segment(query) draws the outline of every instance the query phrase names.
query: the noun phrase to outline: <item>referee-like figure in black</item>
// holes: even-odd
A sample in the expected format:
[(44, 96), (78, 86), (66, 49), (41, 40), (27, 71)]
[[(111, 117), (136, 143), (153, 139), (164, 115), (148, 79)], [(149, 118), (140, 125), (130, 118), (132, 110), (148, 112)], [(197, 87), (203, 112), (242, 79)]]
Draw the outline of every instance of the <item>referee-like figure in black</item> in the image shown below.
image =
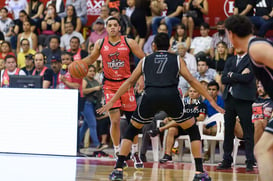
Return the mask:
[(131, 87), (135, 84), (139, 77), (143, 74), (145, 86), (144, 94), (140, 102), (131, 119), (131, 122), (128, 126), (122, 141), (120, 153), (114, 171), (109, 175), (110, 180), (123, 180), (123, 173), (122, 166), (124, 161), (130, 150), (133, 138), (138, 134), (144, 124), (150, 124), (155, 114), (160, 111), (164, 111), (184, 129), (188, 132), (191, 140), (192, 153), (195, 159), (195, 163), (196, 173), (193, 180), (197, 181), (201, 180), (206, 181), (210, 181), (211, 179), (203, 169), (201, 153), (201, 147), (200, 134), (194, 120), (193, 115), (184, 112), (184, 106), (177, 88), (180, 73), (190, 84), (193, 87), (209, 100), (212, 106), (219, 112), (223, 113), (225, 111), (218, 106), (203, 87), (191, 74), (188, 70), (184, 61), (178, 56), (174, 54), (168, 53), (169, 45), (169, 36), (165, 33), (160, 33), (156, 35), (153, 43), (154, 49), (156, 52), (142, 59), (132, 74), (119, 89), (109, 103), (108, 103), (96, 112), (101, 113), (109, 110), (115, 101)]

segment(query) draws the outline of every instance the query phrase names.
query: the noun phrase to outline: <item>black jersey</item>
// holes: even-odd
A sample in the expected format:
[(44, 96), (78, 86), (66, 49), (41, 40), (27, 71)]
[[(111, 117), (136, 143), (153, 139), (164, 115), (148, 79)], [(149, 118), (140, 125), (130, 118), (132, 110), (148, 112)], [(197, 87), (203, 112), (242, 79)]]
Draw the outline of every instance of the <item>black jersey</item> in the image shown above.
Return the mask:
[(150, 87), (170, 87), (175, 86), (177, 87), (179, 80), (179, 73), (180, 65), (179, 58), (177, 55), (170, 53), (166, 51), (158, 51), (148, 56), (143, 60), (142, 69), (144, 75), (145, 87), (145, 88)]
[[(251, 62), (253, 66), (254, 73), (257, 79), (261, 81), (262, 85), (263, 85), (265, 90), (269, 95), (273, 101), (273, 70), (270, 68), (264, 65), (257, 64), (250, 56), (251, 59)], [(249, 43), (249, 48), (253, 43), (258, 42), (262, 42), (270, 44), (272, 46), (273, 46), (273, 42), (267, 40), (262, 38), (253, 38)]]

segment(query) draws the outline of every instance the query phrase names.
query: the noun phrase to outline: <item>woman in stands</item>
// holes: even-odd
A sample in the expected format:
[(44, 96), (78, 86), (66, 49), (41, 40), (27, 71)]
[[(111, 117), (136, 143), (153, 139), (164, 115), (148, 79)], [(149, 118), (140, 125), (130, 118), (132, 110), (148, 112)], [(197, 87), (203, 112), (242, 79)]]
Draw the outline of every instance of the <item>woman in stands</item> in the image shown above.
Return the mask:
[(177, 51), (177, 44), (180, 43), (184, 43), (186, 45), (187, 51), (190, 47), (191, 41), (190, 37), (187, 36), (186, 26), (183, 24), (178, 24), (176, 27), (176, 29), (175, 34), (171, 37), (170, 41), (171, 51), (172, 52), (176, 53)]
[(75, 7), (71, 5), (68, 5), (66, 11), (67, 16), (63, 18), (62, 17), (61, 24), (61, 30), (62, 34), (65, 34), (65, 30), (64, 26), (66, 22), (72, 22), (73, 26), (75, 27), (75, 31), (80, 32), (82, 27), (81, 20), (78, 16), (77, 18), (77, 14), (75, 10)]
[(40, 22), (39, 21), (43, 13), (44, 9), (44, 5), (41, 1), (40, 3), (40, 0), (30, 0), (27, 6), (27, 12), (31, 19), (32, 19), (36, 22)]
[(2, 41), (2, 42), (0, 46), (0, 59), (6, 59), (4, 58), (8, 55), (12, 55), (15, 56), (15, 55), (12, 51), (10, 43), (6, 41)]

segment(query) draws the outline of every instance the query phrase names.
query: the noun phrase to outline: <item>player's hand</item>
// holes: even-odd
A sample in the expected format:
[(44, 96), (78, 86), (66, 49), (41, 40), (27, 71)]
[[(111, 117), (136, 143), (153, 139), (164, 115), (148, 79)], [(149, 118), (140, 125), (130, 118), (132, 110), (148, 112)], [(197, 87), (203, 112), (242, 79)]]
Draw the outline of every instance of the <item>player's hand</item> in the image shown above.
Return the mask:
[(100, 108), (95, 111), (99, 114), (104, 114), (102, 113), (107, 112), (112, 108), (113, 104), (114, 103), (109, 102), (105, 105), (104, 105)]

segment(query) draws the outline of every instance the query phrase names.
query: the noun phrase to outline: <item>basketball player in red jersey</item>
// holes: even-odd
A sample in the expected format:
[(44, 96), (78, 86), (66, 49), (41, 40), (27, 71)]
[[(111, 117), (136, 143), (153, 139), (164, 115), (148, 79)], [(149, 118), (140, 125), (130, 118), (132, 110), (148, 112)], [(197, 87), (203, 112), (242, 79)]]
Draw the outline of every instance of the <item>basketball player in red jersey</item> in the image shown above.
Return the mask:
[[(135, 41), (120, 35), (120, 29), (121, 29), (119, 20), (111, 16), (106, 22), (106, 29), (109, 35), (102, 39), (98, 40), (95, 44), (94, 48), (90, 56), (86, 57), (82, 61), (86, 62), (89, 65), (94, 63), (101, 54), (102, 58), (104, 77), (104, 86), (103, 86), (106, 103), (109, 102), (116, 92), (126, 79), (130, 77), (131, 73), (130, 66), (130, 58), (131, 52), (141, 60), (145, 55), (144, 53)], [(117, 155), (119, 151), (120, 137), (120, 118), (121, 114), (120, 110), (124, 111), (128, 121), (130, 119), (133, 112), (136, 108), (136, 102), (133, 87), (132, 87), (117, 101), (109, 111), (111, 123), (110, 133), (114, 146), (115, 155)], [(132, 152), (134, 163), (135, 168), (143, 168), (143, 162), (139, 159), (137, 151), (138, 147), (137, 145), (138, 139), (136, 135), (132, 147)], [(138, 81), (140, 85), (137, 87), (143, 88), (144, 83), (143, 79)]]

